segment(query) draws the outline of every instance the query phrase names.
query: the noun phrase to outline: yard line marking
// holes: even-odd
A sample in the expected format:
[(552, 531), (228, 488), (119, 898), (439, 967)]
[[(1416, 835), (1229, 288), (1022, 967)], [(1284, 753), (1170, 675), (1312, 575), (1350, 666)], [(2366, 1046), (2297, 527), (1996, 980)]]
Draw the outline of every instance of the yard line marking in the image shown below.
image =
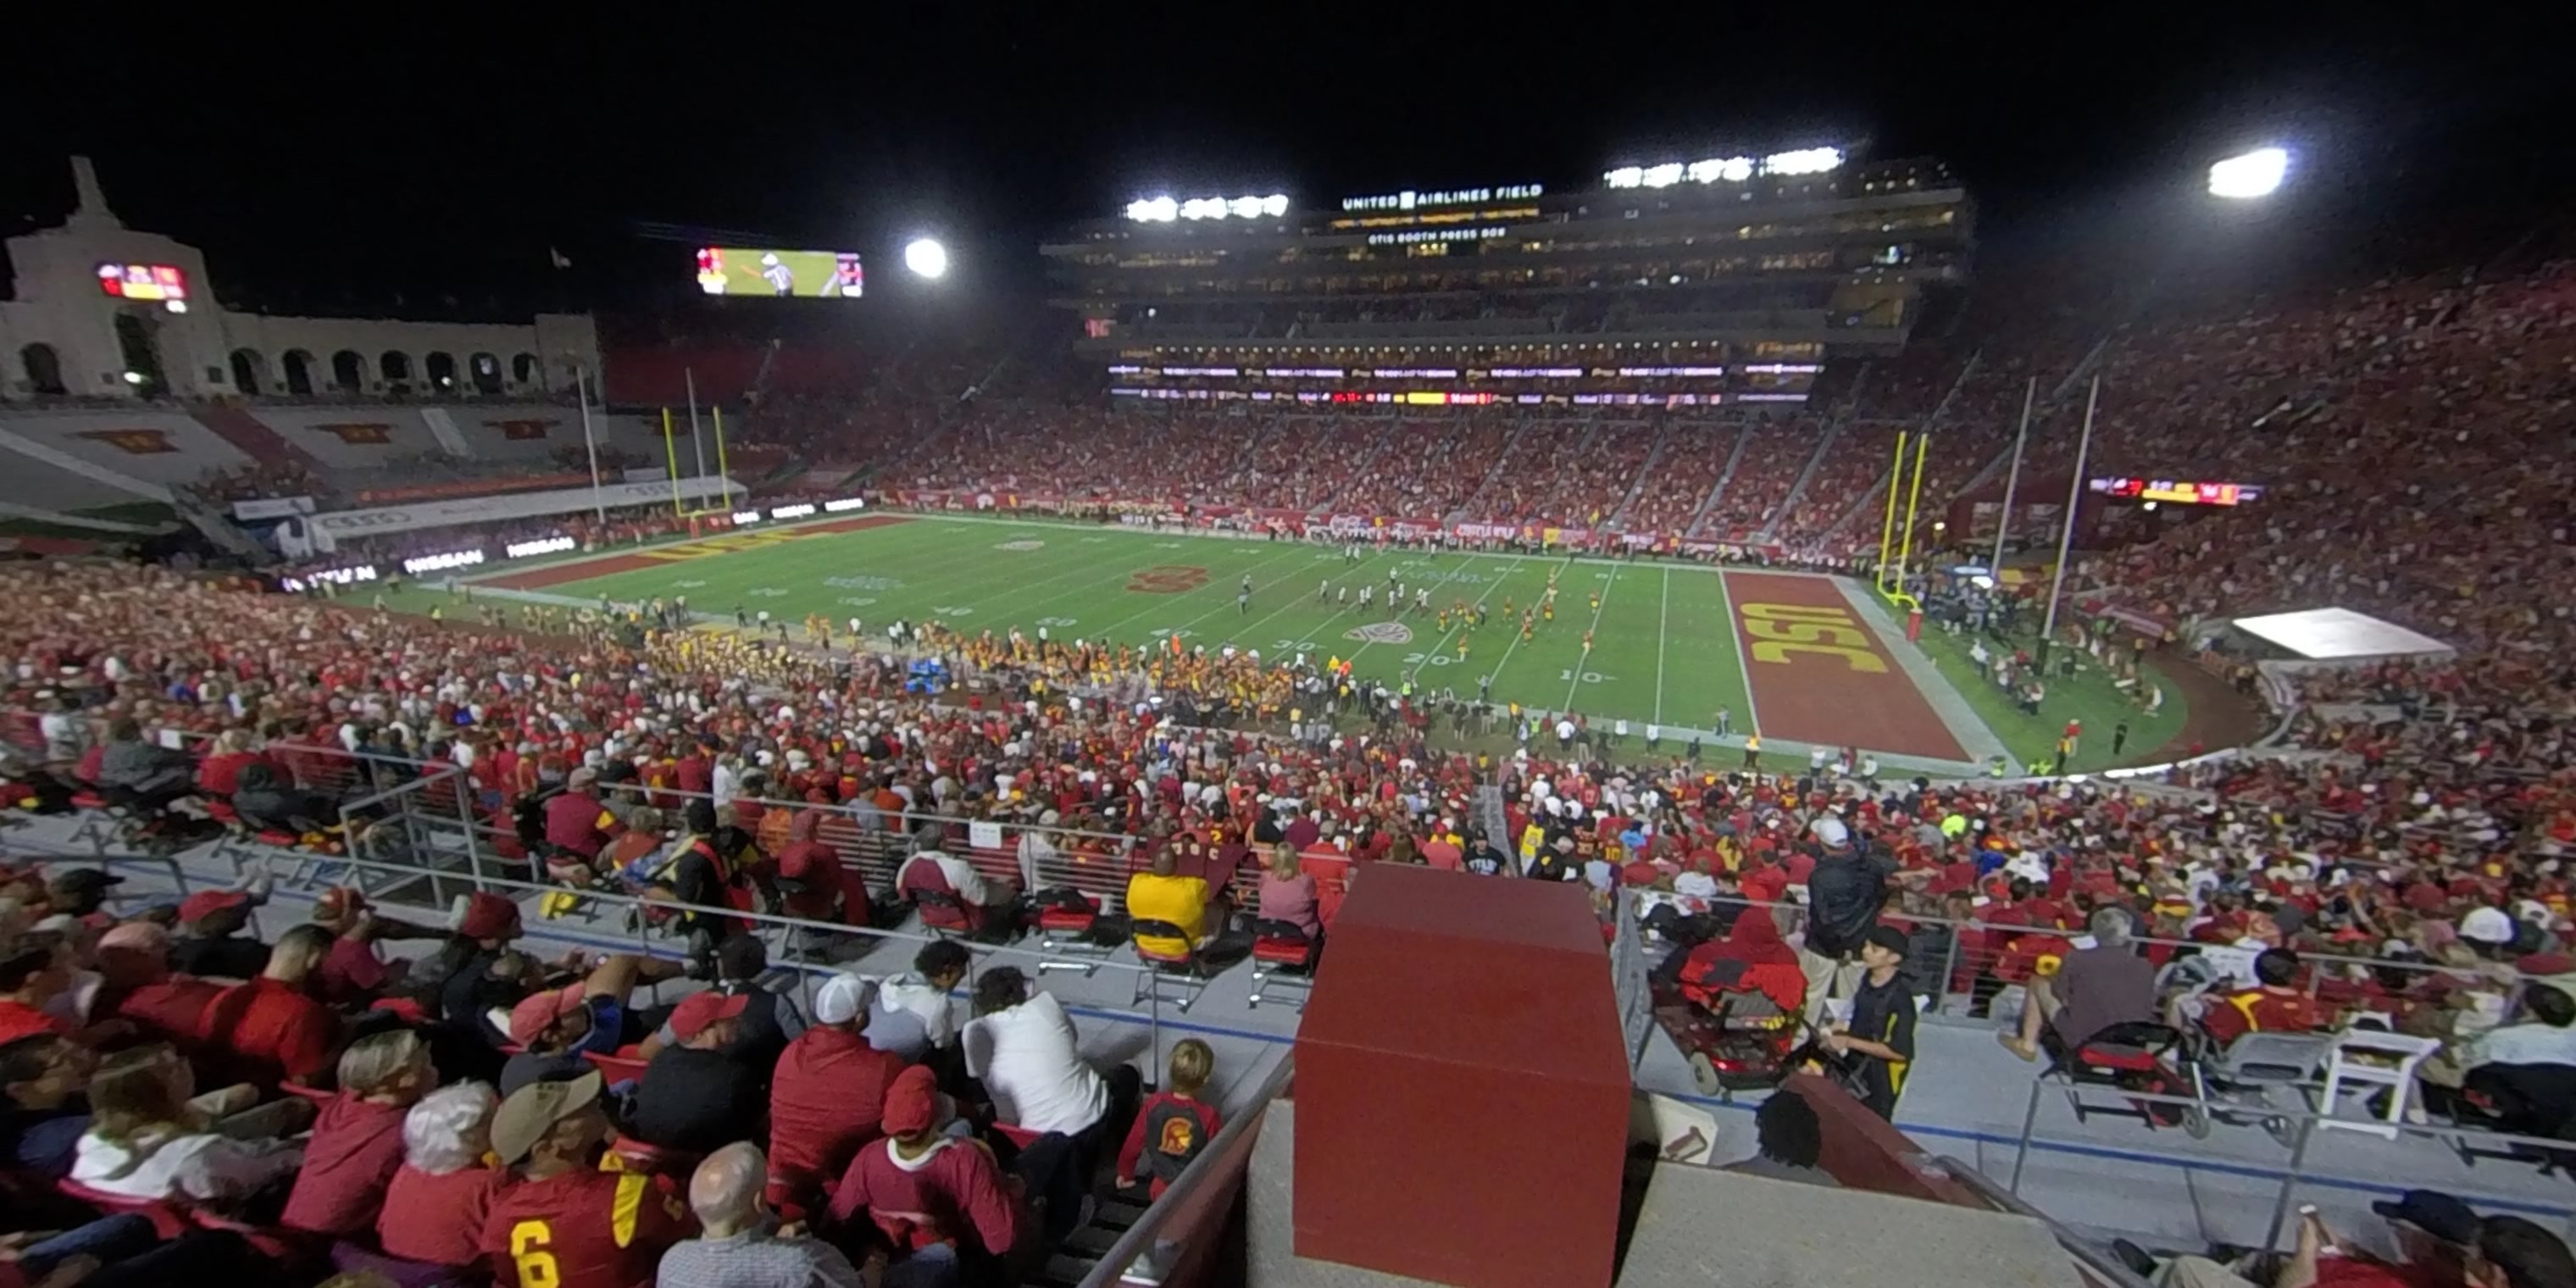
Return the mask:
[[(1005, 602), (1038, 581), (1057, 582), (1059, 572), (1074, 570), (1099, 558), (1099, 554), (1067, 543), (1067, 551), (1047, 554), (1034, 561), (1001, 560), (976, 565), (964, 557), (939, 559), (934, 565), (950, 578), (951, 591), (939, 593), (943, 599), (961, 585), (978, 587), (975, 598), (956, 601), (972, 609), (980, 628), (998, 623), (984, 615), (987, 602)], [(1042, 606), (1086, 592), (1097, 593), (1106, 581), (1126, 573), (1116, 573), (1097, 579), (1087, 579), (1055, 595), (1020, 607), (1021, 612), (1031, 612)], [(1016, 627), (1021, 623), (1011, 620), (998, 625)], [(994, 582), (990, 589), (983, 588), (987, 582)]]
[(1069, 576), (1078, 583), (1019, 606), (1026, 613), (1087, 590), (1094, 590), (1109, 577), (1081, 577), (1085, 572), (1100, 563), (1100, 552), (1082, 548), (1076, 541), (1064, 541), (1064, 554), (1072, 554), (1072, 562), (1056, 570), (1056, 553), (1041, 559), (1041, 567), (1051, 567), (1051, 571), (1038, 577), (1010, 578), (1010, 559), (1000, 559), (976, 570), (970, 584), (982, 586), (994, 567), (1002, 568), (1002, 583), (966, 602), (980, 612), (985, 600), (1014, 600), (1029, 591), (1059, 586)]
[(1653, 710), (1653, 722), (1660, 726), (1665, 674), (1665, 658), (1668, 636), (1670, 579), (1671, 570), (1668, 565), (1663, 571), (1661, 604), (1658, 639), (1658, 664), (1656, 682), (1656, 693)]
[[(1302, 605), (1304, 601), (1299, 596), (1291, 596), (1286, 598), (1280, 607), (1273, 610), (1264, 617), (1239, 628), (1240, 634), (1257, 637), (1258, 629), (1280, 614)], [(1319, 553), (1308, 564), (1309, 571), (1315, 566), (1337, 556), (1330, 556)]]
[[(1516, 573), (1525, 561), (1525, 556), (1514, 554), (1511, 558), (1511, 565), (1495, 576), (1470, 608), (1481, 609), (1493, 590)], [(1444, 651), (1459, 632), (1467, 628), (1463, 619), (1459, 626), (1452, 629), (1443, 636), (1436, 647), (1424, 653), (1424, 662), (1417, 663), (1412, 671), (1406, 673), (1405, 678), (1417, 678), (1430, 657)], [(1487, 555), (1470, 555), (1470, 566), (1495, 557)]]
[(1737, 655), (1739, 674), (1744, 683), (1744, 692), (1747, 705), (1747, 733), (1758, 737), (1759, 729), (1758, 707), (1750, 679), (1749, 669), (1727, 578), (1722, 570), (1716, 579), (1720, 589), (1725, 619), (1725, 626), (1733, 642), (1732, 651)]
[[(1454, 583), (1459, 573), (1470, 567), (1479, 556), (1470, 556), (1457, 566), (1440, 577), (1438, 584), (1444, 586)], [(1370, 648), (1375, 646), (1375, 641), (1364, 641), (1360, 649), (1351, 654), (1351, 660), (1355, 660)], [(1394, 616), (1399, 619), (1409, 610), (1401, 605), (1391, 605)], [(1427, 552), (1430, 558), (1436, 559), (1437, 551)], [(1417, 664), (1416, 669), (1417, 673), (1422, 664)], [(1426, 660), (1430, 654), (1425, 653)], [(1483, 602), (1480, 596), (1479, 603)], [(1412, 678), (1409, 675), (1403, 678)]]
[[(1615, 567), (1602, 587), (1587, 634), (1597, 631), (1597, 627), (1619, 574)], [(1573, 669), (1574, 677), (1570, 685), (1564, 708), (1571, 711), (1578, 686), (1582, 683), (1582, 676), (1588, 663), (1589, 649), (1580, 653)]]
[[(1252, 593), (1257, 596), (1263, 592), (1279, 586), (1294, 578), (1302, 577), (1302, 572), (1293, 571), (1267, 582), (1257, 583)], [(1184, 630), (1221, 612), (1224, 604), (1220, 603), (1217, 607), (1180, 625), (1176, 630)], [(1252, 571), (1275, 561), (1275, 557), (1260, 561), (1238, 572), (1237, 588), (1239, 592), (1240, 578), (1249, 576)], [(1293, 555), (1300, 551), (1292, 550), (1288, 554)]]
[[(1146, 596), (1163, 602), (1150, 603), (1145, 607), (1100, 629), (1097, 634), (1100, 639), (1115, 641), (1114, 631), (1139, 618), (1166, 608), (1170, 602), (1168, 598), (1157, 596)], [(1238, 575), (1246, 574), (1275, 561), (1284, 555), (1275, 555), (1243, 568)], [(1190, 623), (1184, 623), (1172, 629), (1186, 629)], [(1286, 555), (1294, 555), (1299, 551), (1292, 549)], [(1091, 633), (1085, 632), (1083, 638), (1091, 638)]]
[[(1502, 656), (1497, 660), (1492, 671), (1486, 674), (1498, 679), (1503, 672), (1513, 651), (1517, 649), (1520, 638), (1519, 631), (1511, 629), (1512, 624), (1507, 621), (1508, 644)], [(1560, 573), (1571, 564), (1573, 556), (1569, 555), (1558, 567), (1556, 571)]]
[[(1330, 643), (1332, 625), (1359, 606), (1355, 604), (1336, 605), (1333, 612), (1319, 624), (1306, 631), (1298, 632), (1301, 637), (1311, 634), (1314, 641), (1330, 655), (1338, 655), (1338, 648)], [(1383, 559), (1400, 552), (1390, 549), (1365, 555), (1358, 563), (1341, 565), (1346, 574), (1356, 576), (1359, 581), (1370, 581), (1363, 573)], [(1370, 611), (1376, 611), (1381, 605), (1371, 604)]]

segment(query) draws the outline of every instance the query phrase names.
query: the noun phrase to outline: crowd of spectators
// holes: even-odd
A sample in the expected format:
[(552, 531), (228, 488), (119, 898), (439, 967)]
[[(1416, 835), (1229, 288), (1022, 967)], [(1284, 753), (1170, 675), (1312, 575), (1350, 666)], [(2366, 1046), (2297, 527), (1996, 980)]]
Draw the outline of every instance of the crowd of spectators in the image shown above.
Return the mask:
[(1722, 423), (1690, 422), (1665, 426), (1657, 453), (1616, 522), (1627, 529), (1644, 532), (1689, 532), (1734, 452), (1741, 431), (1735, 425)]
[(1736, 460), (1734, 472), (1701, 518), (1693, 535), (1716, 540), (1738, 542), (1750, 541), (1779, 515), (1797, 478), (1814, 456), (1826, 428), (1821, 419), (1807, 414), (1757, 421), (1746, 430), (1749, 436)]
[(1437, 524), (1457, 516), (1473, 519), (1464, 509), (1512, 439), (1514, 426), (1504, 415), (1469, 413), (1435, 419), (1412, 419), (1396, 427), (1385, 450), (1364, 475), (1350, 479), (1348, 487), (1333, 499), (1336, 512), (1395, 518)]
[[(629, 838), (646, 888), (701, 906), (833, 889), (815, 911), (859, 922), (942, 889), (979, 910), (978, 933), (1013, 934), (1051, 884), (1121, 907), (1138, 896), (1211, 945), (1235, 906), (1322, 936), (1369, 862), (1414, 862), (1566, 880), (1669, 907), (1667, 971), (1693, 980), (1732, 950), (1794, 953), (1810, 1006), (1898, 986), (1987, 1009), (2020, 988), (2001, 1037), (2035, 1059), (2118, 1022), (2162, 1019), (2209, 1041), (2374, 1022), (2439, 1041), (2417, 1109), (2564, 1139), (2576, 1128), (2576, 944), (2566, 853), (2576, 840), (2570, 685), (2569, 394), (2576, 386), (2576, 267), (2560, 260), (2474, 280), (2416, 277), (2227, 316), (2141, 314), (2100, 345), (2034, 324), (1978, 350), (1891, 362), (1855, 424), (1932, 422), (1944, 437), (1922, 495), (1945, 500), (2008, 447), (2030, 379), (2041, 396), (2027, 472), (2065, 471), (2088, 360), (2106, 376), (2091, 472), (2198, 473), (2265, 484), (2259, 504), (2173, 515), (2151, 540), (2084, 560), (2082, 594), (2174, 623), (2332, 602), (2389, 617), (2454, 644), (2458, 656), (2305, 677), (2291, 755), (2200, 762), (2141, 785), (1887, 782), (1859, 755), (1790, 775), (1703, 766), (1698, 748), (1609, 746), (1584, 729), (1501, 758), (1438, 747), (1437, 704), (1391, 701), (1300, 662), (925, 635), (976, 696), (942, 704), (905, 691), (900, 659), (752, 650), (721, 638), (569, 641), (457, 630), (126, 566), (26, 566), (0, 571), (19, 613), (0, 628), (25, 783), (110, 792), (147, 812), (215, 805), (269, 819), (313, 814), (347, 785), (326, 764), (361, 749), (456, 765), (531, 870), (603, 880)], [(535, 1212), (636, 1211), (636, 1233), (578, 1247), (623, 1274), (639, 1255), (802, 1258), (828, 1280), (877, 1255), (931, 1277), (1072, 1221), (1084, 1168), (1127, 1130), (1140, 1087), (1071, 1057), (1071, 1020), (1004, 971), (987, 972), (972, 1007), (999, 1049), (953, 1058), (944, 958), (884, 986), (835, 982), (808, 1017), (756, 988), (761, 964), (709, 913), (676, 919), (718, 986), (661, 1015), (634, 996), (646, 966), (629, 958), (554, 970), (512, 952), (518, 911), (469, 906), (437, 955), (401, 972), (374, 957), (355, 905), (262, 945), (241, 934), (242, 894), (197, 895), (164, 921), (94, 922), (97, 891), (19, 877), (0, 903), (0, 1054), (21, 1116), (67, 1105), (55, 1085), (90, 1087), (82, 1130), (46, 1137), (66, 1176), (109, 1195), (200, 1203), (288, 1228), (378, 1234), (385, 1253), (528, 1270), (513, 1229)], [(1625, 507), (1630, 527), (1696, 515), (1728, 453), (1675, 451), (1683, 426), (1563, 419), (1139, 415), (995, 402), (890, 428), (811, 376), (817, 440), (889, 457), (889, 487), (1030, 486), (1077, 496), (1580, 523)], [(1699, 534), (1817, 539), (1879, 472), (1883, 436), (1847, 431), (1793, 507), (1786, 504), (1827, 422), (1820, 412), (1757, 422)], [(597, 1172), (585, 1165), (616, 1131), (697, 1165), (689, 1190)], [(336, 1081), (309, 1141), (283, 1143), (299, 1123), (240, 1118), (305, 1080)], [(458, 1197), (440, 1230), (387, 1230), (381, 1194), (406, 1185)], [(782, 1185), (827, 1239), (784, 1239), (760, 1227), (752, 1200)], [(1797, 945), (1717, 924), (1799, 888), (1809, 908), (1779, 917)], [(1156, 1113), (1198, 1116), (1206, 1072), (1176, 1057)], [(1912, 1042), (1843, 1029), (1836, 1054), (1901, 1065)], [(997, 1121), (1062, 1135), (1063, 1154), (977, 1143)], [(839, 1105), (798, 1090), (820, 1068), (883, 1091)], [(631, 1098), (582, 1067), (592, 1056), (645, 1062)], [(965, 820), (1013, 829), (1001, 853), (971, 853)], [(1252, 717), (1228, 730), (1176, 717), (1223, 701)], [(1499, 832), (1471, 807), (1486, 786), (1504, 801)], [(144, 1029), (145, 1045), (97, 1040), (108, 1021)], [(251, 1239), (186, 1256), (275, 1255)], [(202, 763), (167, 744), (216, 738)]]

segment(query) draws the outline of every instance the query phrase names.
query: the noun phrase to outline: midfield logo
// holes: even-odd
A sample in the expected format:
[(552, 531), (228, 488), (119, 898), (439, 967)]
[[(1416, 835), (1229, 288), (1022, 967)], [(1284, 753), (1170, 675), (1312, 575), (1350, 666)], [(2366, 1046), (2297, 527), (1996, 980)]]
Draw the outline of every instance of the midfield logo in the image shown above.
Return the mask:
[(177, 452), (178, 448), (169, 441), (165, 430), (136, 428), (79, 431), (78, 436), (110, 445), (130, 454), (145, 455)]

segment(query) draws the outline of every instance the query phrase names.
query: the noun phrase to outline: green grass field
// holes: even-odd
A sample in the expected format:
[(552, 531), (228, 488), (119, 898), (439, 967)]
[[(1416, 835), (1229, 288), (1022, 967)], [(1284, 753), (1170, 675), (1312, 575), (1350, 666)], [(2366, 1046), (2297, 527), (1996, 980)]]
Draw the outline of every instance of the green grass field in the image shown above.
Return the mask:
[[(1488, 678), (1494, 702), (1587, 713), (1598, 730), (1623, 717), (1640, 743), (1649, 722), (1665, 726), (1668, 750), (1713, 727), (1722, 708), (1740, 735), (1755, 718), (1726, 582), (1710, 568), (1666, 562), (1610, 563), (1585, 558), (1366, 551), (1353, 563), (1338, 546), (1186, 536), (1151, 530), (1044, 522), (920, 516), (858, 531), (751, 530), (714, 541), (571, 562), (557, 569), (499, 568), (478, 581), (552, 582), (508, 595), (574, 605), (687, 597), (690, 608), (722, 625), (766, 611), (801, 638), (808, 613), (829, 616), (839, 637), (854, 616), (877, 643), (891, 621), (936, 621), (963, 632), (1047, 629), (1051, 637), (1148, 645), (1178, 635), (1187, 645), (1258, 650), (1265, 659), (1348, 657), (1357, 676), (1473, 695)], [(1974, 702), (1974, 708), (2023, 760), (2048, 751), (2055, 738), (2003, 703)], [(2067, 707), (2106, 732), (2117, 695), (2098, 681), (2063, 686)], [(1553, 573), (1559, 588), (1554, 619), (1522, 641), (1518, 614), (1538, 603)], [(1445, 629), (1436, 612), (1463, 602), (1489, 611), (1483, 627), (1467, 628), (1453, 610)], [(2161, 740), (2133, 718), (2133, 754)], [(1405, 587), (1404, 612), (1385, 605), (1391, 577)], [(1412, 609), (1415, 590), (1427, 585), (1434, 612)], [(1373, 587), (1375, 604), (1359, 608), (1359, 586)], [(1237, 602), (1247, 578), (1252, 588), (1247, 606)]]

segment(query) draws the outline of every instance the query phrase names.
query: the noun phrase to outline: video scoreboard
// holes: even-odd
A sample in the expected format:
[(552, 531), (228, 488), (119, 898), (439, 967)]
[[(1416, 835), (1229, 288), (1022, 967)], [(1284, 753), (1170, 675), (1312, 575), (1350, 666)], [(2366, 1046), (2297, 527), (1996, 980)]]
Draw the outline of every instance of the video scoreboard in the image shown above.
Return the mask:
[(2116, 499), (2195, 505), (2233, 506), (2261, 499), (2263, 486), (2249, 483), (2185, 481), (2124, 476), (2114, 476), (2089, 479), (2089, 491)]

